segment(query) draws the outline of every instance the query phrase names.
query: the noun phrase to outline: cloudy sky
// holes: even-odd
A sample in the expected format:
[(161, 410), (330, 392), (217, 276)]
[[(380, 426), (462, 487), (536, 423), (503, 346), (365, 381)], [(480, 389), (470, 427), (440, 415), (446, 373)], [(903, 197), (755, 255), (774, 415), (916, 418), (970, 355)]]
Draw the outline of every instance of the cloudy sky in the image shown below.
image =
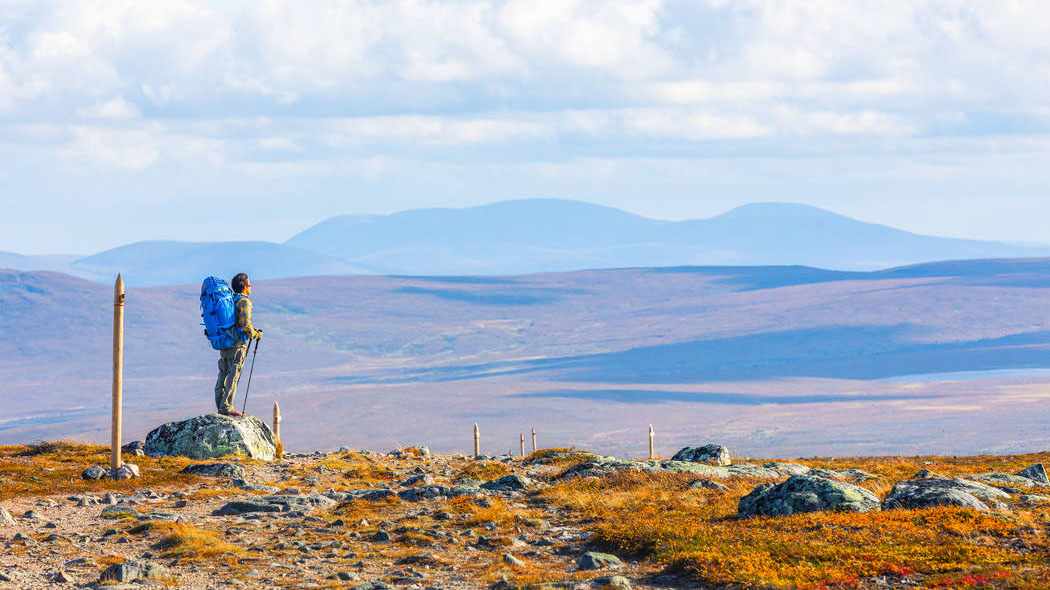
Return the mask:
[(754, 200), (801, 202), (923, 233), (1050, 244), (1050, 5), (1040, 0), (951, 1), (597, 0), (428, 1), (424, 0), (185, 2), (0, 0), (0, 250), (28, 253), (89, 253), (140, 239), (282, 241), (320, 219), (342, 213), (383, 213), (424, 206), (461, 207), (514, 198), (557, 197), (592, 201), (663, 219), (705, 218)]

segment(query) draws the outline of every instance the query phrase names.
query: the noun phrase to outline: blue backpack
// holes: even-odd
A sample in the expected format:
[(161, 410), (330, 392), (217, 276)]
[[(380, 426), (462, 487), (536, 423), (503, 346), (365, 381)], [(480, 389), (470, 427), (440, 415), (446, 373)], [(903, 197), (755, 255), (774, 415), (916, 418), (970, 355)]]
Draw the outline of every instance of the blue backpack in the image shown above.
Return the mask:
[(207, 277), (201, 287), (200, 304), (205, 332), (213, 349), (220, 350), (232, 347), (240, 341), (247, 340), (243, 332), (236, 324), (235, 302), (243, 295), (234, 293), (224, 279), (213, 277)]

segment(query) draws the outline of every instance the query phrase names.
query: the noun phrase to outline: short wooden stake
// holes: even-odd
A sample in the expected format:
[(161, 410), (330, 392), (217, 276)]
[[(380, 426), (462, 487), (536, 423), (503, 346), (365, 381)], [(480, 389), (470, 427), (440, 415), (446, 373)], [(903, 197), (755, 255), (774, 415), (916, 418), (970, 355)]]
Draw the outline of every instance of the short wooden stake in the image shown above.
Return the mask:
[(480, 434), (478, 424), (474, 422), (474, 457), (476, 458), (480, 456)]
[(537, 449), (536, 434), (536, 429), (532, 428), (531, 432), (532, 438), (532, 452), (535, 453)]
[(111, 452), (111, 471), (114, 478), (118, 469), (123, 465), (121, 456), (122, 396), (123, 344), (123, 321), (125, 298), (125, 290), (122, 278), (119, 273), (114, 288), (113, 332), (112, 395)]
[(654, 446), (654, 430), (652, 425), (649, 425), (649, 459), (655, 459)]
[(280, 441), (280, 428), (281, 416), (279, 406), (276, 400), (273, 407), (273, 429), (274, 435), (276, 440)]
[(525, 437), (523, 433), (520, 436), (520, 449), (521, 457), (525, 457)]

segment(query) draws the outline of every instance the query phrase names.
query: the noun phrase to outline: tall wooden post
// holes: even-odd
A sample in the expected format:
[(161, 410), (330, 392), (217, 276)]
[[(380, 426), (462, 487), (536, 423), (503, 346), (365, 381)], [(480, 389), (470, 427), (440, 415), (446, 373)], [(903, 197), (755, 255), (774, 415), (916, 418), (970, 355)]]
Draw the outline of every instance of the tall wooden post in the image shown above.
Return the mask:
[(273, 409), (273, 429), (274, 435), (276, 440), (280, 441), (280, 426), (281, 418), (279, 406), (277, 402), (275, 401)]
[(523, 433), (520, 436), (520, 452), (522, 457), (526, 456), (525, 455), (525, 437)]
[(119, 273), (115, 283), (114, 294), (113, 333), (113, 370), (112, 393), (111, 458), (111, 469), (115, 478), (117, 470), (122, 466), (121, 450), (122, 402), (123, 341), (123, 321), (125, 298), (125, 290), (122, 278)]
[(480, 454), (480, 434), (478, 424), (474, 422), (474, 457), (477, 458)]
[(536, 429), (532, 428), (531, 432), (532, 438), (532, 452), (535, 453), (537, 449), (536, 434)]
[(653, 426), (649, 424), (649, 459), (655, 459), (654, 446), (654, 433)]

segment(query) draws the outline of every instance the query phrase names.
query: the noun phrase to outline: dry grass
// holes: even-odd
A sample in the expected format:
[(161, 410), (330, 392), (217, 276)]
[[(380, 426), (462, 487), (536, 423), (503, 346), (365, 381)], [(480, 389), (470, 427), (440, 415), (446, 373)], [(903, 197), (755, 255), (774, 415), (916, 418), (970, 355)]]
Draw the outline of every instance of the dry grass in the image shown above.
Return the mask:
[(163, 556), (192, 561), (207, 559), (222, 555), (237, 555), (244, 552), (240, 547), (222, 541), (214, 532), (198, 528), (189, 524), (160, 521), (153, 521), (130, 528), (128, 532), (134, 534), (159, 534), (162, 538), (154, 544), (154, 548), (162, 551)]
[[(651, 559), (687, 573), (705, 584), (751, 587), (855, 587), (865, 578), (919, 574), (932, 587), (973, 587), (988, 583), (996, 587), (1045, 588), (1050, 582), (1050, 575), (1044, 565), (1050, 546), (1044, 533), (1050, 510), (1036, 507), (1031, 513), (1020, 509), (1009, 517), (963, 509), (897, 510), (864, 514), (823, 512), (775, 518), (736, 519), (736, 502), (760, 481), (728, 480), (729, 492), (686, 489), (693, 475), (626, 473), (600, 480), (584, 479), (554, 485), (540, 495), (547, 501), (569, 509), (596, 533), (596, 541), (621, 552)], [(862, 484), (883, 496), (892, 482), (910, 477), (920, 468), (931, 468), (948, 475), (987, 471), (990, 466), (998, 471), (1015, 470), (1042, 459), (1042, 455), (1007, 458), (998, 457), (830, 460), (807, 461), (813, 466), (836, 468), (855, 467), (885, 476), (883, 480)]]
[(108, 479), (96, 480), (82, 480), (81, 472), (92, 465), (108, 466), (110, 459), (109, 447), (71, 442), (49, 442), (34, 445), (0, 446), (0, 499), (24, 496), (39, 496), (63, 493), (104, 492), (112, 491), (125, 492), (146, 487), (163, 487), (199, 480), (195, 477), (176, 473), (194, 461), (183, 458), (171, 457), (155, 458), (146, 456), (136, 457), (125, 457), (125, 461), (139, 466), (141, 474), (139, 479), (117, 481)]
[(476, 461), (470, 463), (452, 477), (453, 480), (462, 479), (467, 479), (490, 480), (505, 476), (511, 473), (511, 469), (501, 462), (489, 461)]

